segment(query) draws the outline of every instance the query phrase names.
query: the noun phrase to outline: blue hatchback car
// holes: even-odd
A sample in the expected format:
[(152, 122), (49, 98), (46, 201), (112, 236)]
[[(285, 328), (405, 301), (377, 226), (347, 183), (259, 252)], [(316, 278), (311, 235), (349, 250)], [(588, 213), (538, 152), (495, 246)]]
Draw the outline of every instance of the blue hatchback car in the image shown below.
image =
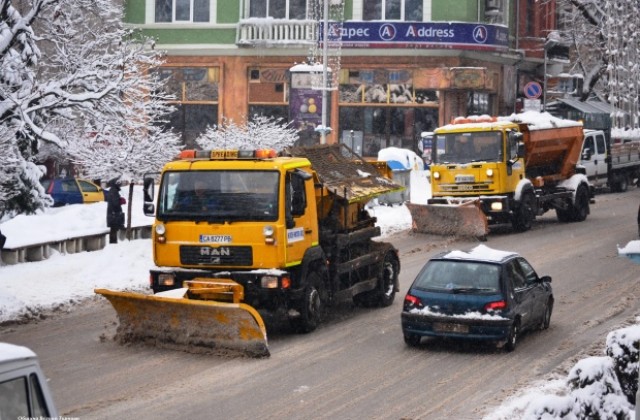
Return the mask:
[(550, 276), (540, 277), (529, 263), (517, 253), (495, 250), (482, 244), (469, 251), (451, 251), (440, 254), (430, 259), (417, 276), (406, 295), (401, 316), (401, 322), (405, 342), (411, 346), (417, 346), (423, 337), (434, 337), (492, 341), (509, 351), (513, 351), (522, 332), (536, 328), (545, 329), (549, 327), (554, 301)]
[(47, 194), (51, 195), (54, 201), (54, 206), (61, 206), (69, 204), (85, 204), (98, 202), (106, 200), (106, 193), (103, 188), (90, 181), (76, 178), (60, 178), (56, 179), (46, 179), (41, 182)]

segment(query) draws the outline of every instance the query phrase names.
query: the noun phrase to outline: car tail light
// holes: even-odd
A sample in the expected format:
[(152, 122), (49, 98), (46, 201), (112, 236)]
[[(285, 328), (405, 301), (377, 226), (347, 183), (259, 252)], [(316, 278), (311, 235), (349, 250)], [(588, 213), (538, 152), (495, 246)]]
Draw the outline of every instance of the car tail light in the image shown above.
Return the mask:
[(485, 310), (490, 311), (494, 311), (506, 309), (507, 305), (506, 301), (502, 300), (498, 301), (491, 302), (485, 305)]
[(416, 309), (420, 309), (424, 306), (419, 298), (409, 294), (408, 293), (405, 297), (404, 304), (404, 310), (407, 311), (415, 308)]

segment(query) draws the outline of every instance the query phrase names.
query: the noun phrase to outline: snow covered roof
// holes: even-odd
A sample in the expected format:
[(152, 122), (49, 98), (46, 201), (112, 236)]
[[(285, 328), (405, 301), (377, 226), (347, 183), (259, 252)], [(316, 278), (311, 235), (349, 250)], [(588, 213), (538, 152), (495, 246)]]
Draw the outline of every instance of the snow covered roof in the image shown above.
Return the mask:
[(517, 255), (516, 252), (496, 250), (483, 245), (479, 245), (469, 251), (454, 250), (440, 255), (439, 258), (469, 260), (493, 262), (501, 262), (510, 257)]
[(8, 343), (0, 342), (0, 363), (16, 360), (24, 359), (29, 358), (35, 358), (36, 354), (31, 350), (29, 348)]

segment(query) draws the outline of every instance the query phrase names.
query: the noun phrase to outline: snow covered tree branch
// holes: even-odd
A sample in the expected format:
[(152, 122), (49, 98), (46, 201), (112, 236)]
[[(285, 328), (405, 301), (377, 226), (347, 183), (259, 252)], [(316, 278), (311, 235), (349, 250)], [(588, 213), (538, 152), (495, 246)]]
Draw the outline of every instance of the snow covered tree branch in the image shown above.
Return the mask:
[(208, 128), (201, 136), (196, 139), (196, 143), (203, 149), (249, 149), (272, 148), (277, 151), (281, 151), (294, 144), (298, 139), (298, 134), (297, 130), (291, 127), (291, 123), (287, 123), (281, 118), (274, 118), (261, 115), (254, 117), (243, 126), (236, 125), (234, 121), (224, 118), (222, 124)]
[[(123, 25), (121, 7), (110, 0), (35, 0), (14, 5), (10, 0), (0, 0), (0, 124), (15, 127), (14, 142), (24, 163), (33, 162), (49, 153), (72, 156), (74, 161), (83, 165), (86, 174), (111, 176), (137, 173), (106, 154), (103, 141), (107, 139), (110, 151), (125, 158), (124, 150), (157, 154), (145, 157), (157, 166), (179, 149), (177, 137), (161, 130), (162, 118), (172, 109), (166, 105), (167, 96), (161, 93), (160, 86), (151, 69), (157, 68), (163, 60), (159, 52), (154, 51), (152, 41), (137, 38), (134, 32)], [(25, 211), (48, 204), (38, 194), (34, 195), (26, 182), (17, 196), (0, 195), (0, 201), (12, 200), (31, 203)], [(27, 173), (31, 165), (22, 165), (15, 176), (24, 180), (35, 177), (33, 173)], [(95, 140), (96, 150), (81, 151)], [(140, 165), (141, 170), (150, 166)]]

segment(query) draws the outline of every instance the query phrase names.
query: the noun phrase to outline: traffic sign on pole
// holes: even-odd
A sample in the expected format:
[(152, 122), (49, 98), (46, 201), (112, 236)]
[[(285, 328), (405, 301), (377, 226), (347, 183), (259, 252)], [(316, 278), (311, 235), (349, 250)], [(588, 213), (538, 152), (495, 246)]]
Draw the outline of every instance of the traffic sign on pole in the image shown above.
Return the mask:
[(532, 99), (539, 99), (542, 94), (542, 86), (537, 82), (529, 82), (524, 86), (523, 91), (524, 94), (527, 98)]

